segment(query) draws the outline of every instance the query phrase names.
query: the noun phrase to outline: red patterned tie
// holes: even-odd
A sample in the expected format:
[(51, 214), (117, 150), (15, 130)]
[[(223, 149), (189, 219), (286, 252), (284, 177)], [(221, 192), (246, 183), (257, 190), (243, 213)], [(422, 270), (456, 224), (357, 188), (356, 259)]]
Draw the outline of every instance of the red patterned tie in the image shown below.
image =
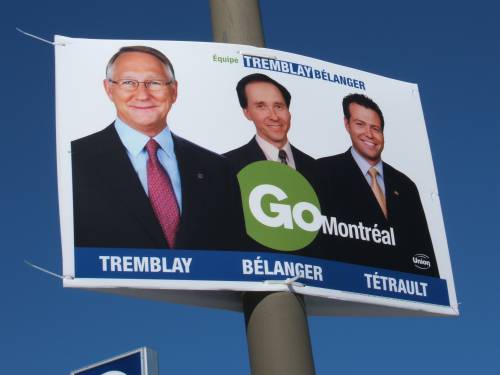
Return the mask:
[(156, 216), (159, 221), (166, 239), (170, 248), (174, 247), (176, 234), (180, 218), (179, 209), (171, 181), (167, 173), (160, 163), (157, 157), (158, 144), (154, 139), (150, 139), (146, 145), (146, 149), (149, 157), (147, 163), (147, 175), (149, 199)]

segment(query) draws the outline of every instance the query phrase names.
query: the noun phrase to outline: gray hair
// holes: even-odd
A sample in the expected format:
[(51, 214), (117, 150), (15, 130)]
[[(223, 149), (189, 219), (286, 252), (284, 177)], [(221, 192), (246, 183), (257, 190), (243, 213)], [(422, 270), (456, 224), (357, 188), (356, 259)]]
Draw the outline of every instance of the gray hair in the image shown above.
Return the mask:
[(115, 62), (119, 56), (125, 53), (130, 52), (135, 52), (146, 53), (151, 55), (155, 57), (165, 66), (167, 70), (170, 74), (171, 78), (175, 81), (175, 74), (173, 66), (169, 59), (160, 51), (151, 47), (145, 46), (127, 46), (123, 47), (111, 57), (106, 67), (106, 78), (109, 79), (111, 78)]

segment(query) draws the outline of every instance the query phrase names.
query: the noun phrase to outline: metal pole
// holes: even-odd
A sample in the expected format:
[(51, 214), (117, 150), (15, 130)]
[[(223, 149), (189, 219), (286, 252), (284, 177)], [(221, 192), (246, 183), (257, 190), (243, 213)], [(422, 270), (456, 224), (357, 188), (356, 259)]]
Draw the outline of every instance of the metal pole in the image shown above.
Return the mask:
[[(245, 317), (250, 363), (252, 375), (314, 375), (315, 372), (304, 301), (302, 297), (288, 292), (276, 292), (272, 293), (258, 292), (248, 292), (243, 294), (243, 306)], [(259, 4), (258, 0), (210, 0), (213, 35), (214, 42), (245, 44), (260, 47), (265, 47), (262, 29)]]
[(244, 308), (251, 369), (253, 375), (314, 375), (315, 373), (307, 320), (303, 298), (298, 295), (287, 292), (276, 292), (272, 293), (258, 292), (248, 292), (243, 295), (243, 304)]
[(260, 47), (265, 47), (260, 14), (259, 4), (258, 0), (210, 0), (211, 15), (213, 36), (214, 42), (241, 44), (245, 44)]

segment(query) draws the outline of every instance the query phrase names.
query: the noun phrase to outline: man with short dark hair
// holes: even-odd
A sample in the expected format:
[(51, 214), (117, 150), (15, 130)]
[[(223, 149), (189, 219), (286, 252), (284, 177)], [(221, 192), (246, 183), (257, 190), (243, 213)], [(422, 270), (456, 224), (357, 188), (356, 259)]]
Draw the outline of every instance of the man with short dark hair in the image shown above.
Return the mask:
[[(238, 98), (245, 117), (255, 125), (256, 135), (245, 145), (224, 154), (233, 164), (237, 172), (252, 162), (269, 160), (285, 164), (301, 173), (314, 187), (317, 181), (315, 160), (290, 144), (287, 135), (291, 125), (291, 115), (289, 111), (291, 95), (285, 87), (267, 75), (257, 73), (246, 76), (239, 81), (236, 87)], [(310, 249), (316, 245), (312, 244), (305, 248), (294, 252), (293, 255), (310, 255)], [(254, 250), (266, 251), (270, 249), (250, 240), (250, 248)]]
[(243, 230), (241, 202), (234, 172), (228, 161), (222, 157), (173, 134), (167, 125), (167, 117), (177, 98), (177, 84), (172, 64), (164, 54), (153, 48), (142, 46), (134, 46), (121, 48), (110, 60), (106, 69), (105, 90), (116, 109), (116, 121), (103, 130), (72, 142), (72, 157), (75, 247), (88, 247), (212, 249), (237, 249)]
[[(381, 156), (384, 146), (384, 117), (379, 107), (374, 101), (362, 94), (350, 94), (343, 99), (344, 125), (351, 139), (352, 147), (343, 154), (318, 159), (318, 167), (322, 172), (321, 205), (327, 217), (335, 217), (337, 225), (342, 222), (349, 231), (339, 232), (323, 235), (320, 257), (346, 262), (424, 275), (439, 276), (436, 260), (424, 212), (416, 185), (405, 175), (381, 160)], [(382, 236), (387, 232), (387, 238)]]
[(256, 135), (247, 144), (223, 154), (230, 159), (238, 171), (254, 161), (269, 160), (284, 163), (302, 173), (311, 183), (315, 184), (315, 160), (290, 144), (287, 135), (291, 125), (291, 115), (289, 110), (291, 95), (283, 85), (266, 75), (257, 73), (244, 76), (238, 83), (236, 89), (240, 105), (246, 118), (254, 123), (256, 130)]

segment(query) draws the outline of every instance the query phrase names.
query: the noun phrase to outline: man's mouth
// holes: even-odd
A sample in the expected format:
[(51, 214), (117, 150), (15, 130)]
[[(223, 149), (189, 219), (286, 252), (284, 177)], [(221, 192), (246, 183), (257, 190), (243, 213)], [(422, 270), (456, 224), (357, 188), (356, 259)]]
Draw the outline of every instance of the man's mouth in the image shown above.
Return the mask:
[(130, 106), (131, 109), (138, 110), (147, 110), (155, 108), (155, 106)]
[(371, 148), (375, 148), (376, 146), (376, 144), (370, 141), (366, 140), (362, 140), (362, 142), (366, 145)]

